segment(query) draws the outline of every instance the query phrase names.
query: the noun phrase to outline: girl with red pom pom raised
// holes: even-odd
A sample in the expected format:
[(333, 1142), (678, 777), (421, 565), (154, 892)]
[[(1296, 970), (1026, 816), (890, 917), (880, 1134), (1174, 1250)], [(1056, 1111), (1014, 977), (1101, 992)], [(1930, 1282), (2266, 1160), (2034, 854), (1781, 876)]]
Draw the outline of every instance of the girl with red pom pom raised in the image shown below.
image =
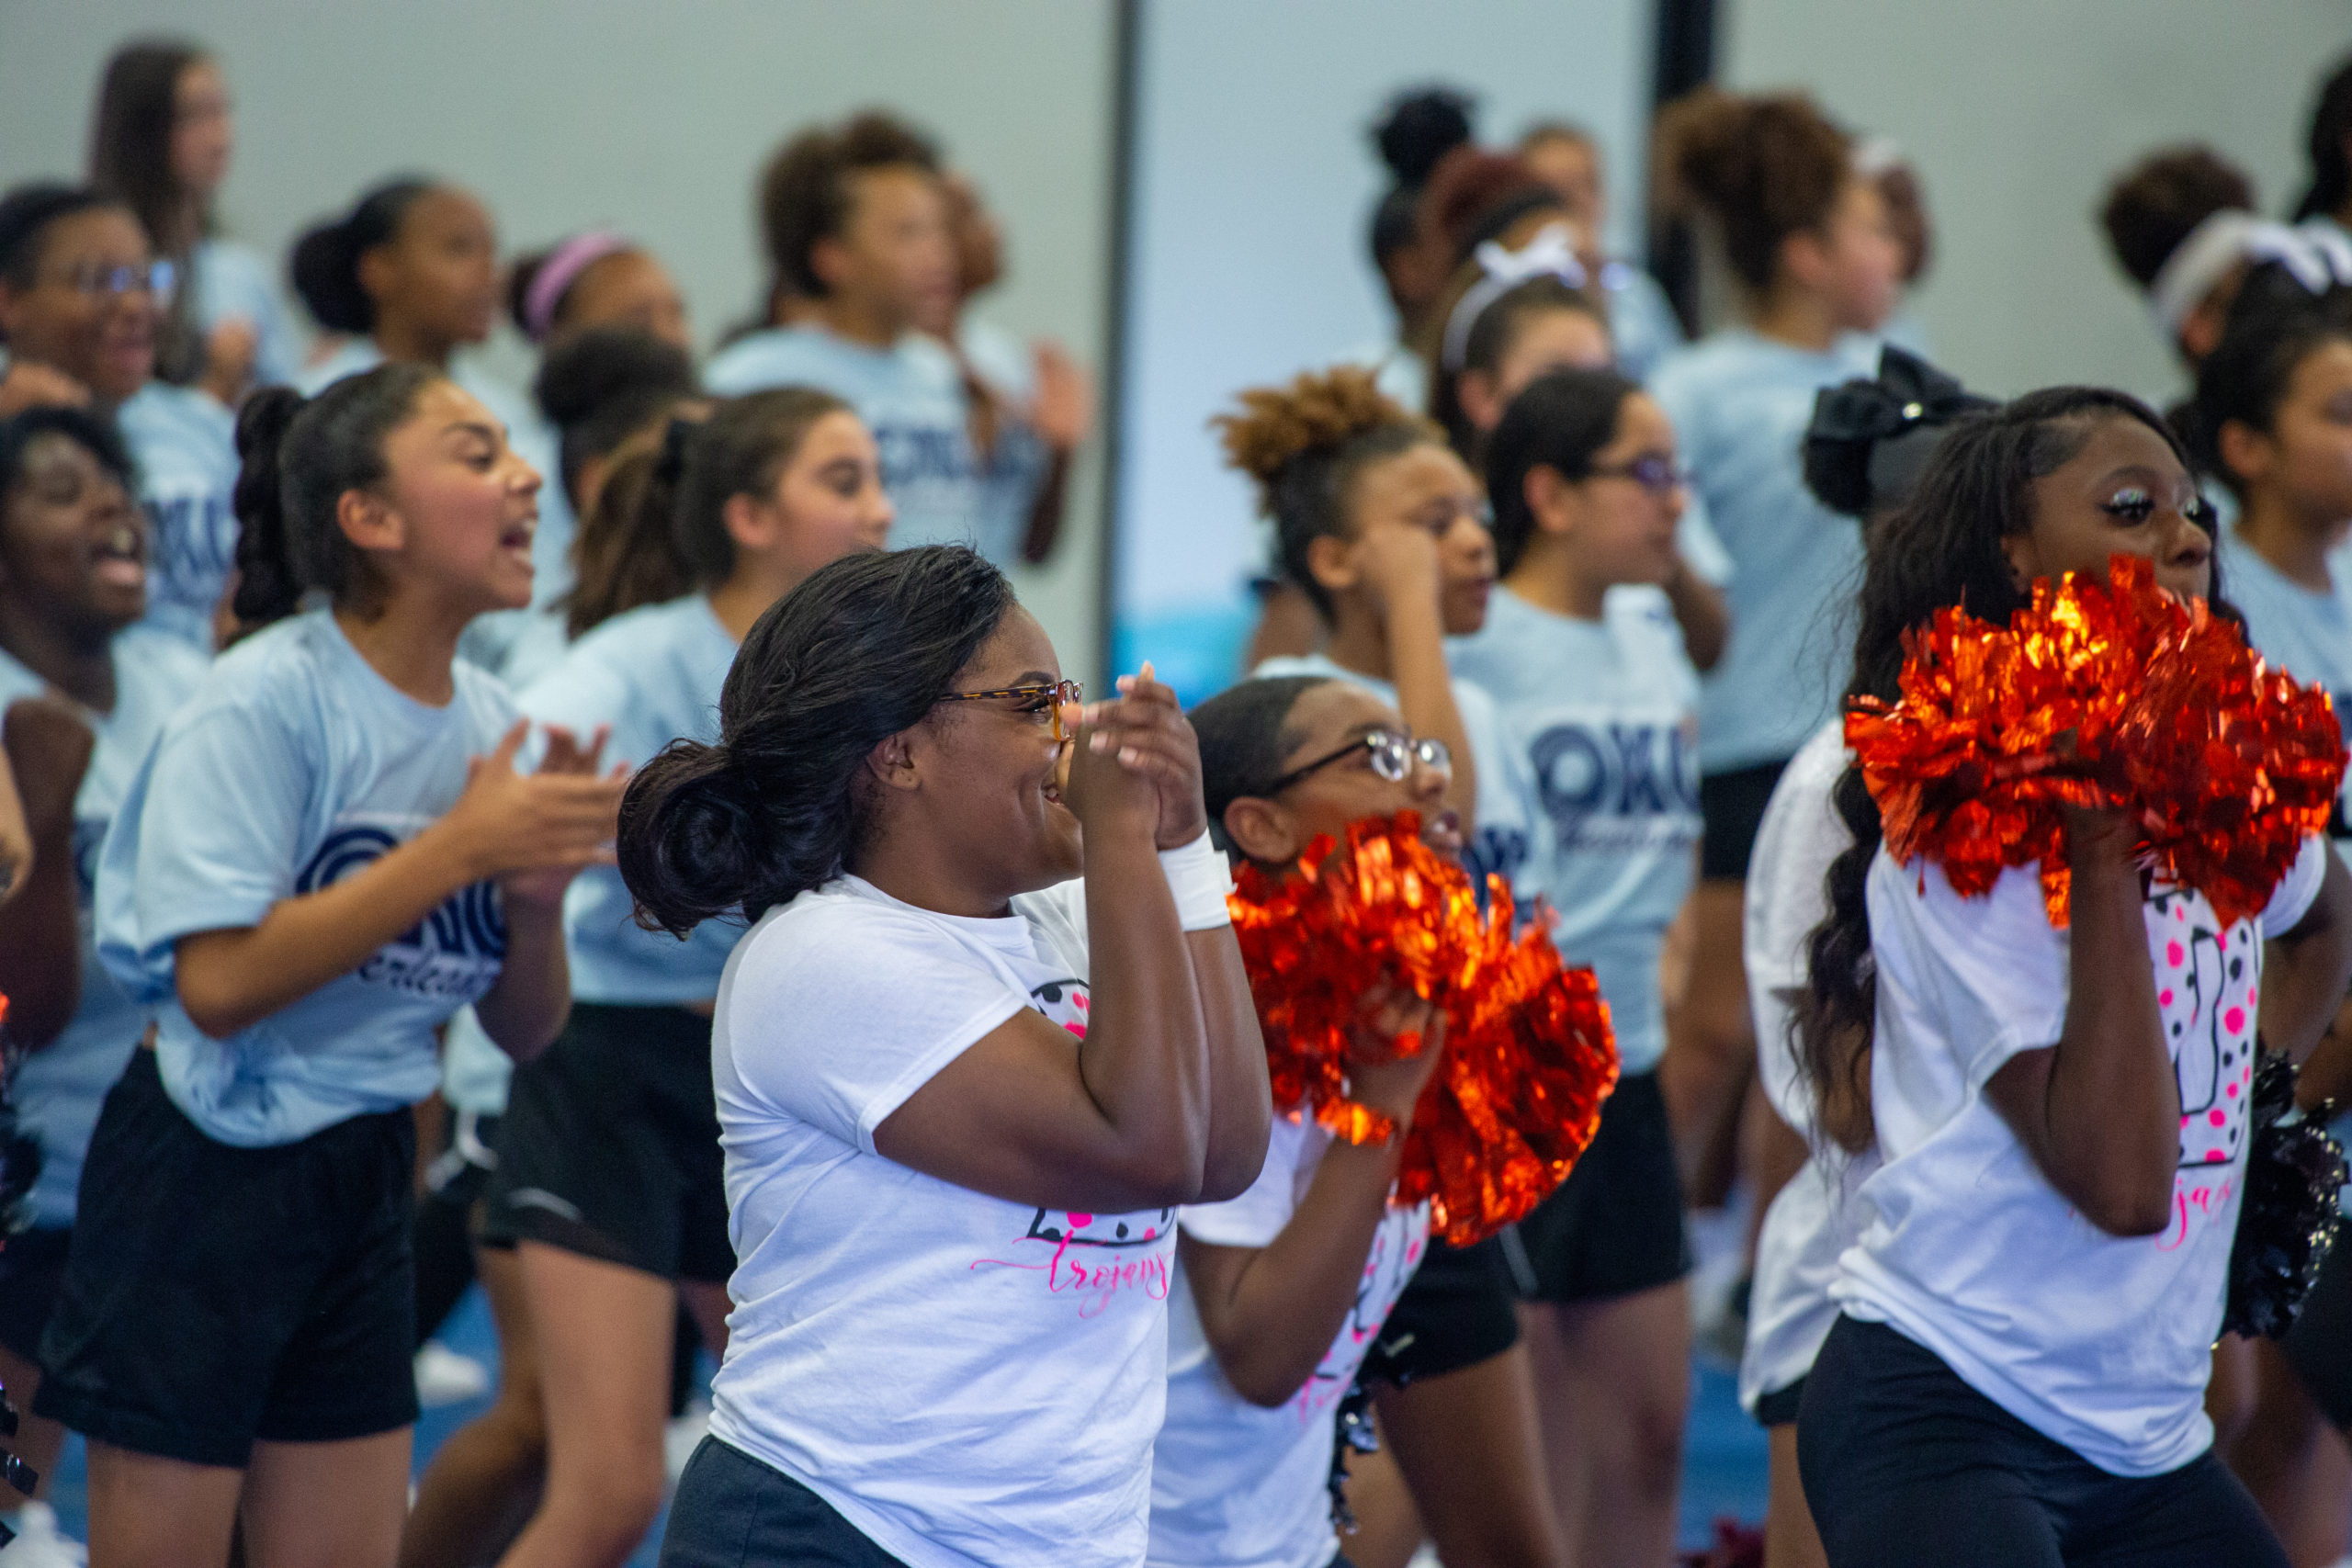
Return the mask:
[[(2064, 807), (2069, 923), (2053, 924), (2035, 866), (2005, 869), (1985, 896), (1963, 898), (1932, 856), (1897, 863), (1861, 773), (1849, 769), (1835, 797), (1856, 843), (1833, 864), (1800, 1009), (1800, 1047), (1825, 1136), (1883, 1161), (1858, 1192), (1867, 1213), (1831, 1291), (1843, 1308), (1805, 1384), (1797, 1437), (1805, 1491), (1832, 1564), (2286, 1563), (2260, 1513), (2214, 1457), (2202, 1402), (2247, 1169), (2251, 1071), (2263, 1044), (2299, 1059), (2315, 1043), (2352, 976), (2352, 880), (2313, 837), (2256, 916), (2223, 922), (2203, 891), (2143, 874), (2128, 811)], [(1850, 698), (1898, 699), (1910, 633), (1950, 606), (2006, 626), (2039, 580), (2105, 582), (2112, 557), (2139, 557), (2165, 591), (2235, 621), (2219, 591), (2210, 516), (2177, 442), (2153, 412), (2123, 394), (2072, 387), (2036, 393), (1953, 428), (1868, 560)]]

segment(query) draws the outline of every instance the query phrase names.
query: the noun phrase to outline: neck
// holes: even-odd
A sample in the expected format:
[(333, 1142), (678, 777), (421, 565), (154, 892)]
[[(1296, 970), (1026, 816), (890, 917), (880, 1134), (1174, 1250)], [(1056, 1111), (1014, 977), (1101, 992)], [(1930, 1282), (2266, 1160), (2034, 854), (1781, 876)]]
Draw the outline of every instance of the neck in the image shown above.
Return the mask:
[(762, 614), (797, 584), (798, 579), (746, 558), (726, 581), (708, 591), (707, 599), (716, 618), (738, 644), (741, 643)]
[(115, 671), (110, 649), (112, 630), (66, 626), (41, 616), (12, 598), (0, 597), (0, 649), (82, 706), (102, 713), (112, 712), (116, 698)]
[(1758, 334), (1808, 352), (1826, 353), (1840, 334), (1825, 300), (1808, 289), (1784, 285), (1771, 289), (1750, 313), (1750, 324)]
[(875, 348), (888, 348), (897, 343), (905, 327), (891, 314), (875, 308), (874, 304), (845, 294), (837, 294), (820, 302), (817, 311), (818, 319), (837, 336)]
[(203, 235), (207, 200), (203, 195), (190, 192), (180, 198), (168, 217), (168, 231), (156, 236), (157, 246), (165, 254), (182, 257), (187, 256)]
[(389, 362), (420, 365), (437, 371), (446, 371), (456, 344), (413, 324), (379, 318), (371, 335), (379, 349)]
[(1333, 662), (1352, 672), (1384, 681), (1394, 681), (1394, 657), (1386, 629), (1376, 613), (1343, 598), (1335, 604), (1333, 629), (1323, 651)]
[(2241, 540), (2288, 580), (2314, 592), (2330, 592), (2334, 585), (2328, 563), (2329, 555), (2352, 531), (2352, 518), (2315, 520), (2301, 513), (2289, 500), (2265, 490), (2248, 496), (2235, 529)]
[(1503, 586), (1525, 603), (1560, 616), (1594, 622), (1600, 619), (1609, 582), (1595, 581), (1579, 570), (1570, 552), (1550, 547), (1548, 541), (1534, 541), (1514, 569), (1503, 578)]
[(413, 594), (394, 597), (372, 614), (340, 604), (333, 611), (338, 627), (369, 666), (403, 694), (429, 706), (446, 705), (455, 695), (453, 670), (459, 637), (472, 617)]
[(944, 846), (923, 835), (877, 823), (868, 840), (845, 868), (891, 897), (916, 907), (956, 917), (983, 919), (1010, 914), (1010, 893), (978, 886), (955, 864)]

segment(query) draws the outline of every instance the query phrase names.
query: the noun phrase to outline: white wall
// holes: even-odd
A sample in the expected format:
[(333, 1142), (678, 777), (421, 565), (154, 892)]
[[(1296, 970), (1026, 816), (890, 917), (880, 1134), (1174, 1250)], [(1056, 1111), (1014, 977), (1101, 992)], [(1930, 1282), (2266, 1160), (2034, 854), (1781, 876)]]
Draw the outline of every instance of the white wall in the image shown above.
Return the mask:
[(1647, 0), (1144, 0), (1133, 222), (1116, 585), (1118, 662), (1156, 657), (1190, 694), (1204, 694), (1228, 681), (1249, 613), (1242, 584), (1263, 559), (1248, 485), (1223, 467), (1205, 422), (1243, 388), (1332, 363), (1390, 334), (1391, 314), (1365, 252), (1367, 220), (1385, 184), (1365, 130), (1393, 91), (1437, 78), (1477, 92), (1487, 140), (1510, 140), (1534, 117), (1573, 117), (1597, 131), (1609, 153), (1621, 230), (1640, 212), (1639, 179), (1651, 79), (1652, 7)]
[[(1100, 0), (1032, 0), (983, 6), (907, 0), (398, 0), (394, 5), (278, 0), (0, 0), (0, 185), (81, 172), (90, 106), (103, 60), (120, 39), (160, 30), (202, 40), (223, 60), (237, 103), (239, 150), (222, 205), (230, 230), (276, 257), (304, 224), (345, 208), (361, 188), (390, 173), (416, 168), (467, 183), (489, 199), (506, 247), (521, 250), (593, 223), (613, 222), (643, 238), (678, 274), (704, 341), (752, 307), (765, 281), (752, 221), (754, 172), (776, 141), (805, 122), (881, 103), (933, 130), (984, 188), (1009, 234), (1011, 276), (981, 310), (1016, 332), (1057, 335), (1088, 363), (1102, 365), (1112, 158), (1113, 10)], [(1075, 674), (1094, 664), (1102, 489), (1097, 463), (1080, 474), (1069, 534), (1054, 567), (1022, 584)], [(526, 379), (530, 364), (509, 336), (495, 355), (512, 379)]]
[(1890, 4), (1885, 0), (1723, 0), (1727, 35), (1719, 73), (1728, 85), (1753, 88), (1804, 85), (1847, 123), (1894, 136), (1920, 167), (1937, 226), (1938, 257), (1919, 306), (1939, 357), (1972, 386), (2004, 395), (2065, 380), (2109, 383), (2158, 398), (2179, 391), (2184, 380), (2130, 282), (2109, 258), (2094, 214), (2109, 178), (2161, 143), (2204, 140), (2250, 173), (2266, 207), (2275, 211), (2300, 197), (2305, 178), (2301, 145), (2318, 81), (2352, 46), (2352, 7), (2340, 0), (1968, 0), (1963, 4)]

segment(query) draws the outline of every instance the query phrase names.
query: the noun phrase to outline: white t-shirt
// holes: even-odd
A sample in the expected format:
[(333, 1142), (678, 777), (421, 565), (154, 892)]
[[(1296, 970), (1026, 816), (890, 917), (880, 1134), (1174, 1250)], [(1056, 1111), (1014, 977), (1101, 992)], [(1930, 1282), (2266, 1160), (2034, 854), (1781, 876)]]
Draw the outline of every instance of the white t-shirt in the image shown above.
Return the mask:
[(1842, 721), (1833, 719), (1802, 747), (1777, 783), (1760, 823), (1745, 889), (1744, 953), (1748, 995), (1756, 1028), (1759, 1081), (1776, 1113), (1815, 1145), (1815, 1153), (1774, 1198), (1758, 1235), (1739, 1388), (1742, 1405), (1752, 1412), (1760, 1397), (1785, 1389), (1807, 1374), (1840, 1309), (1829, 1294), (1839, 1255), (1859, 1230), (1865, 1209), (1855, 1190), (1877, 1163), (1874, 1150), (1851, 1156), (1814, 1137), (1815, 1099), (1795, 1055), (1787, 991), (1808, 983), (1807, 939), (1827, 912), (1823, 880), (1831, 862), (1853, 841), (1832, 805), (1831, 794), (1847, 764)]
[(1545, 897), (1555, 915), (1553, 938), (1566, 963), (1593, 967), (1609, 1005), (1624, 1075), (1649, 1072), (1665, 1051), (1659, 962), (1665, 931), (1686, 899), (1695, 871), (1694, 847), (1700, 838), (1697, 680), (1668, 608), (1646, 599), (1611, 599), (1600, 619), (1579, 620), (1539, 608), (1505, 588), (1494, 595), (1481, 632), (1448, 643), (1451, 664), (1463, 677), (1493, 695), (1506, 735), (1549, 823), (1549, 852), (1532, 857), (1514, 884), (1521, 897)]
[[(1476, 830), (1464, 849), (1464, 864), (1482, 891), (1487, 874), (1499, 874), (1516, 886), (1531, 863), (1548, 852), (1548, 837), (1533, 781), (1518, 747), (1511, 743), (1493, 695), (1477, 684), (1459, 677), (1452, 682), (1452, 692), (1471, 748), (1477, 778)], [(1324, 653), (1268, 658), (1250, 672), (1252, 678), (1314, 676), (1345, 681), (1370, 692), (1393, 708), (1398, 704), (1395, 683), (1341, 667)]]
[[(1192, 1292), (1180, 1261), (1170, 1310), (1167, 1416), (1154, 1448), (1150, 1540), (1146, 1562), (1157, 1568), (1324, 1568), (1336, 1551), (1327, 1488), (1336, 1436), (1334, 1407), (1350, 1388), (1383, 1323), (1420, 1261), (1428, 1242), (1429, 1206), (1425, 1203), (1386, 1209), (1367, 1253), (1353, 1307), (1315, 1371), (1293, 1399), (1276, 1409), (1252, 1404), (1231, 1389), (1203, 1331)], [(1333, 1139), (1322, 1127), (1277, 1115), (1272, 1124), (1266, 1166), (1252, 1187), (1228, 1202), (1184, 1207), (1179, 1225), (1197, 1241), (1221, 1247), (1261, 1248), (1272, 1244), (1288, 1225)]]
[(252, 385), (261, 388), (291, 383), (301, 368), (302, 346), (291, 315), (276, 288), (268, 265), (254, 252), (241, 243), (215, 237), (198, 242), (192, 254), (192, 283), (197, 318), (207, 333), (231, 319), (244, 321), (256, 333)]
[(1043, 1562), (1129, 1568), (1143, 1558), (1150, 1491), (1150, 1446), (1166, 1400), (1167, 1303), (1174, 1260), (1174, 1210), (1111, 1215), (1045, 1210), (982, 1195), (894, 1163), (875, 1152), (874, 1130), (944, 1066), (1024, 1007), (1082, 1036), (1089, 1011), (1080, 883), (1019, 898), (1010, 918), (961, 919), (916, 908), (846, 875), (767, 912), (734, 948), (718, 994), (713, 1037), (714, 1074), (734, 1253), (729, 1346), (715, 1384), (711, 1434), (810, 1487), (879, 1546), (915, 1568), (1027, 1568)]
[(2316, 897), (2328, 849), (2314, 836), (2260, 917), (2222, 928), (2200, 893), (2157, 886), (2143, 905), (2160, 1014), (2173, 1055), (2183, 1113), (2171, 1224), (2156, 1236), (2112, 1236), (2076, 1213), (2051, 1184), (1982, 1089), (2009, 1058), (2059, 1041), (2068, 1005), (2068, 933), (2048, 924), (2036, 868), (2009, 869), (1984, 897), (1962, 899), (1934, 863), (1898, 864), (1882, 849), (1870, 872), (1867, 898), (1878, 980), (1871, 1101), (1883, 1165), (1861, 1187), (1872, 1212), (1842, 1258), (1833, 1292), (1849, 1316), (1885, 1323), (1933, 1351), (1981, 1394), (2102, 1470), (2142, 1477), (2177, 1469), (2210, 1448), (2213, 1430), (2202, 1405), (2243, 1190), (2263, 941), (2290, 930)]
[[(141, 623), (117, 633), (110, 649), (116, 682), (116, 704), (107, 714), (74, 706), (95, 737), (90, 761), (74, 797), (72, 844), (81, 943), (81, 983), (77, 1009), (61, 1034), (17, 1064), (6, 1090), (25, 1131), (41, 1147), (41, 1165), (29, 1201), (35, 1225), (70, 1227), (74, 1215), (80, 1171), (104, 1097), (126, 1067), (150, 1016), (107, 972), (97, 956), (93, 902), (98, 852), (108, 826), (164, 723), (198, 688), (209, 665), (205, 655), (174, 635)], [(0, 714), (19, 700), (45, 694), (65, 700), (28, 667), (0, 651)]]

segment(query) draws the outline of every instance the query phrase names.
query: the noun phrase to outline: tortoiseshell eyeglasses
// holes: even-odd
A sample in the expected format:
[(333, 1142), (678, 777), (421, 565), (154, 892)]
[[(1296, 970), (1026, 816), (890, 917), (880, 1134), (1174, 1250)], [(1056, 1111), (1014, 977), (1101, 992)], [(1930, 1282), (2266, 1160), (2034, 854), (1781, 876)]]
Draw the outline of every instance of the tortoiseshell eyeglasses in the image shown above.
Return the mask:
[[(1023, 699), (1033, 705), (1043, 704), (1049, 713), (1054, 739), (1058, 745), (1065, 739), (1061, 713), (1064, 705), (1082, 702), (1084, 687), (1080, 682), (1066, 680), (1056, 683), (1040, 683), (977, 692), (949, 694), (939, 699), (943, 702), (960, 702), (992, 699)], [(1032, 705), (1021, 711), (1036, 712), (1038, 707)]]

